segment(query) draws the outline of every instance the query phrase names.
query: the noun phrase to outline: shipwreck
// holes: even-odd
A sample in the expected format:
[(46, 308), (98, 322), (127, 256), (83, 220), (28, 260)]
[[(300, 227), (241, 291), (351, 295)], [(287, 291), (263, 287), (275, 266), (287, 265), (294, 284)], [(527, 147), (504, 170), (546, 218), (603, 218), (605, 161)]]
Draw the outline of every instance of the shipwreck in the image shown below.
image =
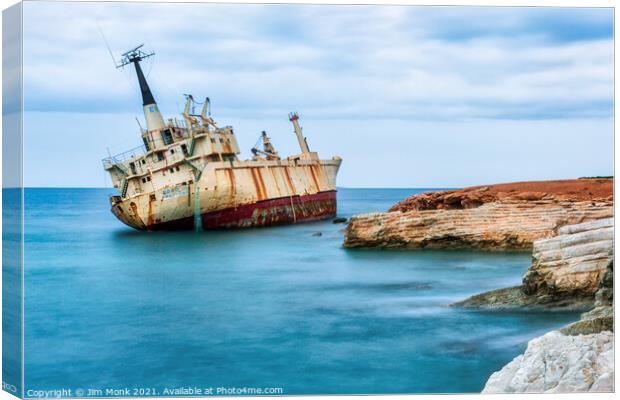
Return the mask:
[(261, 132), (258, 143), (252, 149), (253, 158), (246, 160), (239, 160), (240, 151), (235, 132), (231, 126), (220, 127), (211, 116), (209, 97), (205, 99), (199, 114), (193, 111), (198, 102), (191, 95), (187, 95), (182, 119), (170, 118), (164, 121), (139, 62), (155, 53), (144, 53), (141, 45), (123, 54), (119, 67), (133, 64), (141, 91), (146, 128), (139, 127), (143, 144), (126, 152), (103, 159), (103, 167), (110, 175), (113, 186), (120, 192), (110, 197), (111, 211), (124, 224), (140, 230), (158, 230), (238, 228), (297, 223), (330, 218), (336, 215), (337, 208), (336, 189), (336, 178), (342, 159), (337, 156), (322, 160), (316, 152), (311, 151), (300, 127), (298, 113), (290, 113), (289, 117), (299, 144), (301, 153), (281, 158), (266, 132)]

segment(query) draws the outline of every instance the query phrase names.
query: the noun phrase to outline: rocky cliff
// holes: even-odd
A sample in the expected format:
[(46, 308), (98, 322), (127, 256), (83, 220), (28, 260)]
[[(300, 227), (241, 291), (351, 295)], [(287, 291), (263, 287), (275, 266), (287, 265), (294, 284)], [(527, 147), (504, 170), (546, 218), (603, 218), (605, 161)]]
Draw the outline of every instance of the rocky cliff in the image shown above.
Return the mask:
[(607, 331), (614, 331), (613, 283), (613, 262), (609, 262), (606, 272), (599, 283), (599, 288), (595, 294), (595, 301), (593, 309), (583, 314), (580, 320), (562, 328), (560, 332), (566, 335), (581, 335), (597, 333)]
[(453, 305), (462, 307), (495, 309), (514, 308), (542, 308), (546, 309), (559, 308), (588, 309), (594, 306), (595, 296), (604, 297), (603, 291), (613, 291), (612, 285), (613, 279), (609, 284), (610, 288), (602, 289), (600, 286), (606, 276), (612, 273), (613, 257), (613, 218), (606, 218), (560, 227), (556, 237), (534, 241), (532, 263), (525, 275), (521, 286), (495, 290), (476, 295)]
[(576, 296), (593, 296), (598, 289), (598, 285), (613, 255), (613, 218), (606, 218), (578, 224), (559, 227), (557, 235), (551, 238), (535, 241), (533, 247), (532, 264), (523, 279), (523, 289), (526, 294), (548, 295), (557, 297)]
[(496, 251), (501, 250), (530, 250), (534, 241), (555, 236), (560, 226), (613, 216), (612, 202), (606, 201), (562, 201), (553, 199), (543, 200), (517, 200), (509, 199), (488, 203), (476, 208), (465, 209), (412, 211), (363, 214), (352, 217), (345, 233), (344, 247), (375, 247), (421, 249), (471, 249)]
[(579, 179), (562, 181), (528, 182), (468, 188), (454, 191), (431, 192), (413, 196), (392, 207), (389, 212), (358, 215), (352, 218), (345, 232), (344, 247), (379, 247), (419, 249), (453, 249), (502, 250), (531, 250), (534, 241), (555, 236), (561, 226), (613, 216), (613, 182), (609, 179)]

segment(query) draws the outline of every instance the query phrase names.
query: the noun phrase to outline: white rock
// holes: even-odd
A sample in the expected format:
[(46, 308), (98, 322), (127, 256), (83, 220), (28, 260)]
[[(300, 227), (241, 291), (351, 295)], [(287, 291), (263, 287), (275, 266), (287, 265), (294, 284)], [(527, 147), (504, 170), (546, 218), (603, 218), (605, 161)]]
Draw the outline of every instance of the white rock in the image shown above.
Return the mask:
[(613, 218), (604, 218), (583, 223), (565, 226), (559, 229), (560, 234), (550, 238), (534, 241), (532, 257), (533, 262), (524, 278), (524, 284), (531, 292), (540, 288), (550, 288), (554, 291), (563, 294), (593, 295), (598, 289), (598, 283), (602, 275), (606, 272), (608, 264), (613, 255)]
[(558, 393), (581, 392), (613, 392), (614, 373), (613, 352), (613, 332), (603, 332), (589, 335), (567, 336), (557, 331), (553, 331), (529, 342), (525, 353), (518, 356), (498, 372), (493, 373), (483, 389), (483, 393), (520, 393), (535, 392)]
[(592, 221), (583, 222), (583, 223), (564, 226), (558, 229), (558, 234), (569, 234), (581, 232), (589, 230), (605, 228), (606, 227), (613, 227), (614, 223), (614, 218), (605, 218)]

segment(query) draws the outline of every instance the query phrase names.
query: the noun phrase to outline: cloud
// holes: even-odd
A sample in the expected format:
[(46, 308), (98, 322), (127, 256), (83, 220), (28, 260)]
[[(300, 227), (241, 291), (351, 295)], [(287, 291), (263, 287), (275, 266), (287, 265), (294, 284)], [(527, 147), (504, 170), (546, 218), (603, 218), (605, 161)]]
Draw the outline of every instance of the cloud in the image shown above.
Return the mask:
[(184, 93), (192, 92), (196, 97), (211, 96), (216, 110), (229, 115), (242, 113), (254, 117), (282, 115), (294, 109), (322, 118), (388, 118), (447, 120), (459, 119), (523, 119), (611, 117), (613, 109), (613, 21), (611, 9), (355, 6), (86, 3), (25, 3), (25, 39), (26, 109), (41, 111), (122, 112), (140, 110), (139, 93), (131, 67), (123, 72), (115, 70), (96, 26), (100, 24), (116, 55), (142, 41), (158, 54), (144, 66), (161, 109), (171, 115), (177, 112)]

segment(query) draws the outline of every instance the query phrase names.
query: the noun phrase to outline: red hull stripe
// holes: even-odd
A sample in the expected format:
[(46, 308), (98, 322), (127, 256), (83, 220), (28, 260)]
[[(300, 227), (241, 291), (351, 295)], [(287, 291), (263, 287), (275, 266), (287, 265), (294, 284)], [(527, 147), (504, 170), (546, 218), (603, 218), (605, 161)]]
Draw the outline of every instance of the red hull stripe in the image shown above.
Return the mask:
[[(266, 200), (250, 204), (244, 204), (237, 207), (229, 208), (206, 213), (201, 215), (202, 229), (237, 228), (267, 226), (287, 224), (325, 219), (335, 216), (337, 211), (336, 198), (336, 191), (327, 191), (310, 195), (296, 196)], [(185, 230), (194, 228), (194, 217), (180, 219), (152, 225), (146, 228), (150, 230)]]

